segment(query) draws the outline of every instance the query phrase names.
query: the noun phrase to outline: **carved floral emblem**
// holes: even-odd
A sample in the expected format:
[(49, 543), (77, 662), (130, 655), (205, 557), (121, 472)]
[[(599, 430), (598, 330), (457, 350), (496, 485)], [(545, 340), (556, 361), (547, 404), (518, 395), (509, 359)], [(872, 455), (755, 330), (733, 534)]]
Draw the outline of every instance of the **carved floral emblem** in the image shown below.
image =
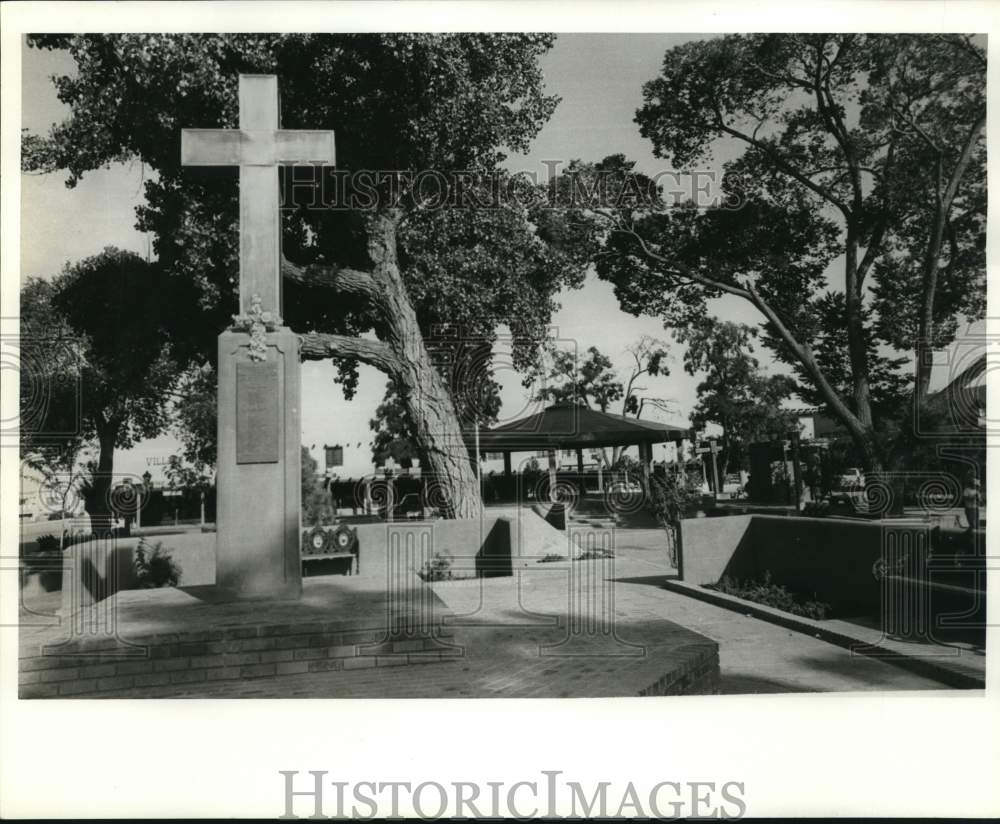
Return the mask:
[(255, 293), (251, 299), (249, 311), (244, 315), (233, 315), (233, 331), (249, 333), (249, 358), (253, 361), (265, 361), (267, 357), (267, 333), (275, 331), (282, 323), (282, 319), (275, 313), (268, 311), (263, 311), (260, 296)]

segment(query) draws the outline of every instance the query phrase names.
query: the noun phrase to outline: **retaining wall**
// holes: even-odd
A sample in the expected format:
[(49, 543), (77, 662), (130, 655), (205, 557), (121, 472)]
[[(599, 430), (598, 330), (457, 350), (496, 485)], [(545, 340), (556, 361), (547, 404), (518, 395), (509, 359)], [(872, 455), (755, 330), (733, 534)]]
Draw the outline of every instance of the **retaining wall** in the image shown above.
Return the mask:
[(898, 558), (902, 551), (925, 555), (933, 546), (940, 552), (949, 552), (962, 538), (968, 543), (968, 537), (937, 529), (922, 521), (895, 520), (873, 521), (757, 515), (741, 515), (706, 519), (689, 519), (681, 522), (681, 580), (700, 586), (715, 584), (724, 576), (741, 580), (761, 580), (769, 572), (773, 582), (826, 602), (840, 615), (878, 614), (882, 607), (882, 584), (879, 576), (888, 554)]

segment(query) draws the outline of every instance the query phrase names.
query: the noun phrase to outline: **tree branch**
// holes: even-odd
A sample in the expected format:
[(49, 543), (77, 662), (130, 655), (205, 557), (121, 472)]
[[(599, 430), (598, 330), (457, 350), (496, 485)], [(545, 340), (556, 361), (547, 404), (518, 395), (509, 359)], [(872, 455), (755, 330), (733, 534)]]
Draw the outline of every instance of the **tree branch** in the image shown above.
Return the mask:
[(841, 398), (827, 379), (808, 345), (801, 343), (783, 321), (778, 313), (759, 293), (751, 283), (745, 288), (737, 287), (704, 276), (670, 262), (649, 248), (643, 239), (632, 228), (616, 227), (612, 231), (621, 231), (631, 236), (636, 240), (644, 254), (654, 261), (664, 264), (669, 274), (687, 278), (703, 285), (743, 298), (752, 304), (773, 326), (789, 350), (812, 378), (819, 392), (852, 434), (860, 440), (868, 440), (869, 434), (862, 423)]
[(959, 159), (949, 179), (942, 200), (942, 205), (946, 214), (950, 211), (951, 206), (957, 192), (958, 186), (971, 160), (974, 147), (979, 136), (985, 126), (986, 118), (986, 112), (982, 111), (970, 130), (962, 149)]
[(386, 374), (393, 375), (399, 370), (400, 364), (388, 345), (382, 342), (349, 336), (313, 332), (300, 335), (300, 360), (323, 360), (329, 358), (351, 358), (375, 367)]
[(897, 108), (893, 106), (889, 108), (893, 115), (898, 117), (916, 133), (921, 138), (931, 151), (937, 154), (941, 154), (942, 150), (934, 141), (917, 123), (913, 115)]
[(856, 272), (857, 290), (861, 289), (869, 270), (881, 252), (882, 243), (888, 224), (888, 211), (887, 207), (879, 218), (876, 226), (868, 240), (863, 257), (857, 267)]
[(299, 265), (282, 257), (280, 268), (282, 278), (308, 288), (318, 287), (334, 289), (342, 293), (366, 297), (373, 301), (379, 296), (379, 287), (370, 272), (344, 267), (317, 264)]
[(826, 188), (816, 183), (794, 167), (772, 148), (762, 141), (747, 135), (725, 124), (721, 119), (717, 125), (721, 131), (747, 143), (768, 156), (778, 169), (794, 179), (837, 208), (849, 219), (851, 215), (850, 208), (830, 191)]
[[(858, 288), (861, 288), (870, 269), (881, 252), (882, 243), (887, 229), (891, 208), (892, 188), (885, 185), (882, 200), (882, 209), (875, 226), (866, 245), (865, 253), (857, 268), (856, 275)], [(889, 179), (895, 156), (895, 142), (893, 141), (888, 148), (885, 164), (885, 179)]]
[(670, 274), (692, 280), (704, 286), (715, 289), (746, 299), (750, 299), (750, 294), (747, 290), (740, 287), (710, 278), (693, 271), (684, 265), (669, 261), (651, 249), (644, 240), (634, 229), (619, 225), (612, 227), (612, 231), (617, 231), (631, 236), (638, 244), (644, 255), (653, 260), (670, 268)]
[[(815, 77), (815, 92), (817, 107), (828, 129), (833, 135), (843, 154), (848, 167), (853, 194), (853, 204), (855, 213), (860, 211), (863, 198), (863, 193), (855, 148), (850, 138), (850, 134), (834, 100), (830, 84), (832, 67), (822, 76), (822, 45), (818, 49)], [(842, 42), (835, 59), (838, 60), (848, 46)]]
[(808, 346), (799, 342), (774, 310), (759, 294), (752, 286), (748, 290), (750, 294), (749, 300), (767, 319), (773, 326), (782, 340), (810, 375), (820, 393), (829, 405), (843, 421), (851, 433), (866, 439), (868, 435), (861, 422), (839, 396), (827, 379)]

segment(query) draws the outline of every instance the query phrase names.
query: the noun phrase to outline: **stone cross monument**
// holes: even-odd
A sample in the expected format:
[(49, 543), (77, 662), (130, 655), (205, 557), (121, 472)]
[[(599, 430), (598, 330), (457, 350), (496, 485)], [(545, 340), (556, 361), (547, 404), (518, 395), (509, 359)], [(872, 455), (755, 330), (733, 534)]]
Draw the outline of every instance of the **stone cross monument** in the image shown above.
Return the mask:
[(333, 131), (280, 130), (277, 77), (272, 75), (239, 75), (239, 130), (182, 129), (181, 158), (185, 166), (239, 166), (240, 214), (239, 316), (234, 316), (234, 325), (219, 335), (217, 507), (217, 586), (237, 597), (299, 596), (301, 592), (299, 545), (300, 523), (300, 368), (297, 336), (281, 323), (279, 166), (300, 163), (335, 163)]

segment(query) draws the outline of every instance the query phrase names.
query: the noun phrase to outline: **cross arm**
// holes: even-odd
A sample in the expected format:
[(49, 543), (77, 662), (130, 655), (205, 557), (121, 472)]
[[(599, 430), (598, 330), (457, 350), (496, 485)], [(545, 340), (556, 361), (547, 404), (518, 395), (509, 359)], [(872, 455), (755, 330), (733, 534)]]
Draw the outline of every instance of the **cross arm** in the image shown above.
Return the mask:
[(273, 130), (261, 131), (210, 129), (183, 129), (181, 136), (181, 160), (183, 165), (192, 166), (289, 165), (297, 163), (319, 163), (329, 165), (335, 165), (335, 141), (333, 131), (307, 130)]
[(181, 163), (187, 166), (239, 166), (242, 158), (242, 142), (240, 132), (235, 130), (213, 129), (183, 129), (181, 133)]
[(284, 165), (299, 163), (319, 163), (327, 165), (336, 165), (335, 132), (327, 130), (279, 130), (274, 133), (274, 162)]

